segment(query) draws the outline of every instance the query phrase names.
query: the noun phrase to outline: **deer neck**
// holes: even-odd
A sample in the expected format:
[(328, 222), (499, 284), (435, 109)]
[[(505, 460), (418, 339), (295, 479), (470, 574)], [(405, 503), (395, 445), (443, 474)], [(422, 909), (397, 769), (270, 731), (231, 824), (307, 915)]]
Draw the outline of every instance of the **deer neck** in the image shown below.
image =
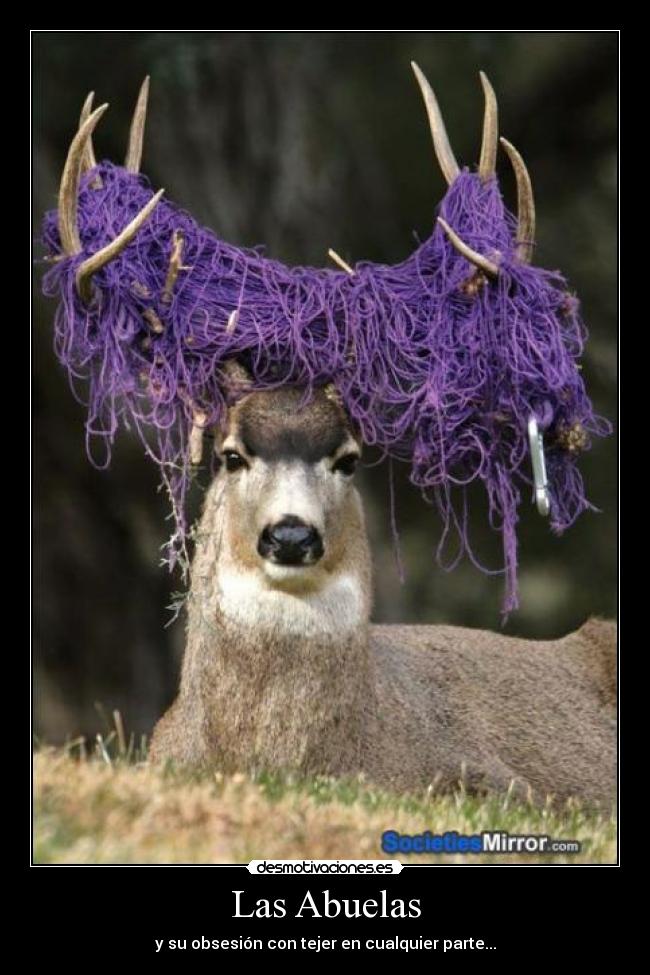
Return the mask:
[(308, 771), (354, 772), (360, 769), (364, 719), (372, 701), (368, 641), (370, 561), (365, 544), (354, 559), (344, 560), (325, 585), (314, 591), (289, 591), (271, 587), (261, 571), (242, 566), (227, 538), (226, 514), (215, 497), (209, 496), (198, 534), (189, 604), (188, 633), (181, 693), (201, 707), (204, 732), (226, 768), (281, 768)]

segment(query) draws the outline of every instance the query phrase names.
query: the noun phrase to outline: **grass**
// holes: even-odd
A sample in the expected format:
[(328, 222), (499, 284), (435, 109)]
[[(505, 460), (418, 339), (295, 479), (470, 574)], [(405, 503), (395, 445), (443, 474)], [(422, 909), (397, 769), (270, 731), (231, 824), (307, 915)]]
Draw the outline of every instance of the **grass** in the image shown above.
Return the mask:
[(396, 855), (403, 863), (613, 863), (616, 859), (616, 825), (613, 817), (588, 811), (571, 802), (560, 809), (516, 803), (508, 796), (471, 797), (461, 792), (444, 796), (421, 795), (397, 796), (376, 790), (361, 780), (312, 779), (303, 781), (279, 776), (199, 775), (180, 770), (153, 768), (146, 763), (144, 745), (126, 741), (120, 724), (108, 739), (98, 735), (91, 753), (80, 739), (64, 748), (39, 747), (34, 754), (35, 863), (44, 864), (78, 864), (243, 863), (255, 858), (386, 858), (381, 848), (381, 834), (389, 828), (405, 833), (458, 831), (467, 835), (489, 830), (550, 835), (558, 839), (578, 839), (582, 844), (581, 854), (542, 855)]

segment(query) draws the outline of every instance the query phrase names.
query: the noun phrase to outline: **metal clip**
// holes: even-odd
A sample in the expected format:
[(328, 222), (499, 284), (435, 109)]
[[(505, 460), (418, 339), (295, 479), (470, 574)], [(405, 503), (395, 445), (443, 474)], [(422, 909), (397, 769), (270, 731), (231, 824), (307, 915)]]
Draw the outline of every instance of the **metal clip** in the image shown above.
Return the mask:
[(540, 515), (547, 517), (550, 511), (550, 498), (547, 479), (543, 440), (543, 435), (539, 430), (536, 416), (531, 416), (528, 423), (528, 434), (535, 489), (535, 498), (537, 509)]

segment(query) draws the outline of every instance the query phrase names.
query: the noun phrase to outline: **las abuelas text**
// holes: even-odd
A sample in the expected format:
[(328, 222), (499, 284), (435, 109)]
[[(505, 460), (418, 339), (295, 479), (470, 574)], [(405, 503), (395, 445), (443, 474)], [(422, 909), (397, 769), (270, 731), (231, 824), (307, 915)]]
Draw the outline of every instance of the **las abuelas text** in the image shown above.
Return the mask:
[[(308, 890), (293, 915), (298, 918), (304, 917), (323, 918), (345, 917), (350, 918), (416, 918), (421, 916), (420, 900), (416, 899), (405, 901), (399, 898), (388, 898), (386, 889), (379, 891), (377, 897), (364, 900), (352, 898), (335, 898), (330, 895), (330, 891), (326, 889), (314, 895)], [(262, 898), (249, 901), (244, 890), (236, 890), (232, 892), (235, 898), (235, 909), (232, 916), (239, 918), (280, 918), (287, 916), (287, 906), (284, 899), (269, 900)]]

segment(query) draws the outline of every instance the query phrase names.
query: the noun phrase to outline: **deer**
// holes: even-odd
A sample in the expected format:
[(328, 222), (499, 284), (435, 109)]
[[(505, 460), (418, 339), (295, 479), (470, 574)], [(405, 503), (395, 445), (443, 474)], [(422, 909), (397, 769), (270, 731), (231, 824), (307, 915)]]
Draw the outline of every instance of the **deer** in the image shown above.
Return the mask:
[[(575, 801), (611, 809), (616, 797), (616, 624), (596, 617), (560, 639), (542, 641), (517, 638), (498, 632), (444, 625), (382, 625), (373, 623), (372, 559), (362, 500), (353, 478), (364, 448), (363, 434), (331, 381), (312, 387), (286, 382), (259, 389), (245, 362), (234, 357), (223, 371), (228, 403), (213, 431), (213, 474), (196, 532), (187, 603), (187, 629), (178, 696), (153, 729), (148, 760), (227, 772), (275, 771), (303, 776), (361, 776), (378, 787), (397, 792), (428, 790), (508, 793), (537, 803)], [(91, 112), (88, 101), (64, 171), (60, 193), (59, 234), (68, 256), (81, 254), (76, 212), (80, 173), (93, 167), (90, 133), (106, 106)], [(74, 265), (79, 296), (91, 301), (93, 276), (127, 247), (159, 201), (161, 190), (112, 242)], [(520, 259), (529, 260), (534, 242), (535, 212), (530, 178), (519, 152), (502, 138), (517, 179)], [(433, 91), (419, 68), (414, 65), (428, 114), (436, 156), (449, 184), (459, 172)], [(470, 248), (441, 216), (437, 221), (456, 251), (476, 270), (468, 284), (477, 292), (500, 273), (495, 260)], [(495, 170), (497, 109), (493, 90), (482, 73), (486, 102), (479, 172), (488, 176)], [(138, 173), (147, 94), (143, 88), (132, 126), (126, 168)], [(207, 417), (196, 411), (190, 442), (193, 463), (200, 463)], [(165, 287), (174, 287), (180, 267), (179, 248), (174, 249)]]
[(452, 790), (461, 785), (470, 792), (508, 792), (538, 801), (576, 799), (605, 806), (614, 802), (616, 748), (615, 623), (591, 618), (580, 629), (556, 641), (531, 641), (482, 630), (444, 625), (372, 625), (372, 560), (361, 499), (353, 479), (363, 446), (331, 389), (318, 389), (307, 402), (300, 388), (246, 393), (241, 367), (235, 368), (241, 392), (215, 442), (222, 464), (208, 491), (197, 533), (188, 608), (187, 636), (178, 698), (154, 729), (149, 759), (233, 771), (278, 770), (302, 775), (361, 776), (391, 791)]

